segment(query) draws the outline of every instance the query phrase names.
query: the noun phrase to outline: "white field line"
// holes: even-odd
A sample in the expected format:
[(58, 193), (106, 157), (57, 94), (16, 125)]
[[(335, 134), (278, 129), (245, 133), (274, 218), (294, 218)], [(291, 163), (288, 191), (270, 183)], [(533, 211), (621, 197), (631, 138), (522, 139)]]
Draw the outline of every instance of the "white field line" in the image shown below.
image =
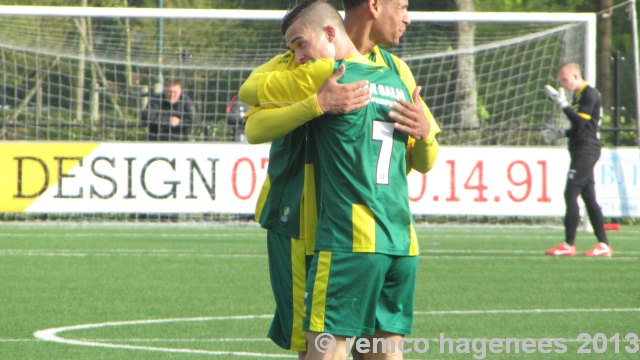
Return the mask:
[[(238, 343), (248, 343), (271, 342), (271, 340), (267, 338), (254, 338), (238, 339), (232, 338), (192, 339), (150, 339), (138, 339), (101, 338), (97, 339), (82, 339), (85, 341), (97, 342), (99, 343), (116, 342), (147, 343), (229, 343), (233, 342)], [(24, 339), (0, 339), (0, 343), (31, 342), (37, 342), (44, 341), (41, 339), (32, 338)], [(622, 333), (619, 340), (611, 338), (607, 342), (613, 342), (628, 343), (632, 341), (623, 337), (628, 333)], [(585, 339), (569, 339), (563, 338), (566, 342), (579, 343), (585, 343)], [(430, 342), (440, 342), (440, 338), (425, 338)], [(508, 337), (512, 339), (516, 337)]]
[[(544, 254), (544, 250), (510, 250), (488, 249), (426, 249), (421, 252), (429, 254), (433, 253), (438, 254), (438, 253), (449, 254), (504, 254), (511, 255), (526, 254), (524, 255), (533, 254)], [(624, 254), (627, 255), (640, 255), (640, 251), (625, 251)], [(614, 256), (615, 254), (615, 248), (614, 250)]]
[[(228, 356), (238, 356), (268, 358), (296, 358), (296, 356), (281, 354), (271, 354), (251, 352), (217, 351), (183, 348), (174, 348), (118, 344), (113, 342), (142, 342), (143, 339), (72, 339), (62, 338), (59, 334), (72, 331), (113, 327), (171, 323), (180, 322), (195, 322), (229, 320), (243, 320), (268, 319), (273, 315), (243, 315), (241, 316), (229, 316), (143, 320), (97, 323), (54, 328), (36, 331), (34, 335), (36, 339), (40, 340), (73, 345), (108, 348), (152, 351), (176, 353), (186, 353)], [(519, 314), (573, 313), (601, 313), (616, 312), (620, 313), (635, 312), (640, 312), (640, 308), (609, 308), (607, 309), (516, 309), (470, 310), (432, 311), (417, 311), (414, 315), (487, 315), (504, 314), (508, 315)], [(233, 338), (229, 339), (174, 339), (174, 343), (181, 340), (194, 342), (212, 340), (218, 342), (234, 342), (243, 341), (244, 339)], [(173, 339), (146, 339), (147, 342), (169, 342)], [(567, 341), (585, 341), (578, 339), (568, 339)], [(9, 341), (20, 341), (23, 339), (9, 339)], [(245, 339), (252, 342), (257, 339)], [(431, 339), (437, 342), (438, 339)]]
[(236, 253), (232, 254), (226, 253), (205, 253), (186, 250), (158, 250), (100, 250), (96, 251), (86, 250), (0, 250), (0, 256), (16, 256), (35, 257), (39, 256), (44, 257), (186, 257), (209, 258), (267, 258), (267, 254), (253, 254), (249, 253), (243, 254)]
[(633, 312), (640, 312), (640, 308), (603, 308), (599, 309), (595, 308), (590, 309), (588, 308), (578, 308), (574, 309), (516, 309), (508, 310), (510, 309), (464, 310), (434, 311), (418, 311), (414, 312), (414, 315), (471, 315), (504, 314), (508, 315), (517, 314), (536, 314), (559, 313), (590, 313)]
[[(432, 260), (436, 261), (445, 260), (479, 260), (490, 260), (495, 261), (506, 260), (533, 261), (563, 261), (558, 259), (558, 257), (542, 255), (538, 256), (520, 256), (516, 257), (494, 256), (477, 256), (455, 255), (438, 255), (432, 256), (426, 255), (428, 256), (420, 256), (420, 259), (425, 261)], [(617, 256), (609, 257), (589, 258), (580, 255), (572, 259), (575, 261), (614, 261), (618, 262), (627, 261), (638, 261), (639, 257), (635, 256)]]
[[(418, 237), (419, 241), (424, 242), (428, 244), (434, 241), (439, 241), (443, 239), (464, 242), (482, 241), (487, 240), (511, 241), (534, 240), (540, 242), (547, 240), (555, 240), (559, 242), (563, 240), (563, 233), (559, 230), (558, 232), (540, 233), (525, 235), (515, 234), (506, 232), (502, 233), (495, 232), (483, 234), (482, 232), (470, 233), (466, 238), (461, 238), (461, 234), (467, 234), (462, 232), (457, 232), (456, 234), (438, 233), (434, 232), (418, 233)], [(614, 246), (616, 242), (623, 241), (637, 241), (640, 237), (640, 231), (633, 233), (627, 233), (616, 235), (614, 239), (610, 234), (609, 237)], [(589, 245), (594, 245), (596, 240), (593, 236), (593, 240), (589, 239)]]
[[(0, 256), (49, 257), (165, 257), (225, 258), (235, 259), (240, 258), (266, 258), (266, 254), (258, 253), (232, 253), (208, 252), (192, 249), (157, 249), (153, 250), (133, 249), (91, 250), (68, 249), (5, 249), (0, 251)], [(539, 260), (547, 261), (557, 259), (557, 257), (547, 256), (540, 250), (511, 250), (489, 249), (428, 249), (421, 251), (421, 259), (430, 259), (447, 260), (451, 259), (464, 260), (498, 259)], [(640, 252), (636, 251), (615, 253), (613, 257), (599, 260), (618, 261), (638, 260)], [(598, 260), (580, 256), (575, 259)]]
[(160, 221), (152, 222), (82, 222), (83, 221), (75, 222), (53, 221), (47, 222), (6, 222), (0, 223), (0, 230), (4, 227), (11, 228), (39, 228), (97, 229), (126, 228), (174, 228), (197, 229), (209, 229), (214, 228), (218, 229), (222, 228), (235, 229), (239, 228), (244, 229), (262, 229), (258, 223), (251, 221), (224, 221), (208, 222), (204, 221), (200, 222), (164, 222)]
[(79, 340), (62, 338), (57, 334), (68, 331), (93, 329), (109, 327), (158, 324), (181, 322), (187, 322), (225, 320), (250, 320), (262, 318), (271, 318), (273, 315), (247, 315), (245, 316), (207, 317), (191, 318), (182, 318), (168, 319), (110, 322), (94, 324), (88, 324), (48, 329), (37, 331), (33, 334), (36, 338), (41, 340), (71, 345), (75, 345), (119, 349), (142, 350), (175, 353), (183, 353), (228, 356), (238, 356), (268, 358), (297, 358), (297, 356), (251, 352), (223, 351), (216, 351), (196, 349), (180, 348), (155, 347), (134, 345), (118, 344), (88, 340)]
[[(0, 233), (5, 238), (10, 238), (14, 239), (19, 238), (61, 238), (65, 239), (78, 238), (84, 239), (101, 238), (105, 237), (110, 238), (126, 239), (133, 238), (147, 238), (145, 237), (176, 239), (190, 238), (201, 239), (212, 239), (210, 240), (244, 237), (251, 237), (260, 234), (254, 231), (250, 232), (216, 232), (207, 233), (159, 233), (121, 232), (78, 232), (61, 234), (41, 233)], [(255, 240), (263, 240), (262, 236)]]
[[(147, 238), (151, 237), (161, 239), (202, 239), (212, 241), (216, 241), (237, 238), (242, 238), (248, 241), (264, 241), (266, 237), (266, 232), (254, 231), (235, 231), (225, 232), (213, 231), (209, 233), (162, 233), (161, 230), (156, 233), (124, 232), (79, 232), (60, 234), (53, 234), (45, 232), (35, 233), (9, 232), (5, 233), (0, 230), (0, 239), (45, 239), (49, 238), (62, 239), (79, 239), (86, 240), (107, 238), (112, 239), (132, 239)], [(540, 241), (556, 239), (561, 239), (562, 235), (558, 232), (527, 234), (520, 235), (506, 232), (502, 234), (495, 232), (483, 234), (479, 231), (474, 233), (471, 238), (465, 238), (464, 241), (475, 240), (482, 241), (487, 240), (498, 240), (507, 242), (514, 241), (530, 240), (534, 235), (537, 242)], [(419, 240), (427, 245), (436, 240), (446, 240), (451, 239), (455, 241), (460, 240), (460, 234), (452, 234), (433, 232), (419, 233)], [(640, 232), (629, 232), (616, 235), (612, 243), (623, 241), (636, 241), (640, 236)]]

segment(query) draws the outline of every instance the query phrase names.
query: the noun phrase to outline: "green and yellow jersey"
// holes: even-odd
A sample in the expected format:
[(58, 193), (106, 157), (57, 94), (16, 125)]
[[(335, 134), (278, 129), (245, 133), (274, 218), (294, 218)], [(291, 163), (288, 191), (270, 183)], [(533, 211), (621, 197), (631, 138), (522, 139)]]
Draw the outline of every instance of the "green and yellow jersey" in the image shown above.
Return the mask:
[(306, 184), (310, 189), (318, 185), (315, 190), (317, 195), (319, 224), (315, 246), (316, 250), (383, 253), (395, 255), (417, 255), (418, 251), (413, 222), (408, 203), (406, 152), (408, 136), (395, 130), (393, 122), (388, 116), (390, 105), (400, 98), (411, 101), (411, 95), (401, 79), (385, 66), (379, 66), (360, 55), (355, 55), (339, 62), (329, 59), (322, 59), (301, 65), (294, 71), (274, 72), (256, 82), (256, 92), (259, 103), (285, 106), (289, 103), (300, 101), (317, 92), (328, 77), (336, 70), (340, 63), (345, 63), (347, 70), (339, 82), (349, 82), (365, 79), (369, 81), (372, 98), (369, 104), (361, 109), (345, 115), (335, 116), (324, 115), (310, 123), (309, 147), (313, 160), (307, 164), (309, 178), (315, 178), (315, 184)]
[[(260, 109), (270, 111), (255, 111), (248, 113), (247, 117), (251, 124), (247, 123), (246, 132), (247, 138), (254, 138), (258, 142), (268, 141), (281, 136), (322, 114), (322, 111), (318, 103), (316, 94), (310, 95), (298, 103), (284, 102), (279, 102), (275, 91), (267, 94), (262, 94), (262, 100), (256, 92), (258, 82), (267, 79), (273, 75), (264, 69), (257, 68), (250, 76), (240, 89), (239, 97), (244, 102), (250, 104), (261, 104)], [(424, 110), (424, 114), (430, 125), (430, 132), (428, 138), (417, 142), (413, 138), (409, 138), (407, 156), (408, 168), (425, 173), (433, 167), (439, 151), (439, 146), (435, 137), (441, 131), (428, 107), (420, 97), (420, 102)], [(377, 65), (388, 67), (399, 75), (411, 93), (416, 89), (415, 79), (406, 63), (399, 58), (378, 46), (374, 46), (373, 51), (366, 56)], [(273, 62), (278, 63), (283, 55), (278, 55), (265, 65)], [(282, 107), (290, 104), (292, 107)]]
[(310, 123), (309, 150), (314, 158), (316, 183), (318, 187), (318, 220), (316, 236), (316, 250), (326, 250), (346, 252), (380, 253), (394, 255), (418, 255), (418, 246), (411, 212), (409, 208), (405, 158), (408, 136), (394, 129), (393, 120), (388, 117), (390, 106), (399, 98), (410, 101), (411, 95), (399, 77), (388, 68), (362, 62), (345, 60), (336, 63), (336, 70), (340, 63), (347, 65), (345, 75), (338, 81), (346, 83), (363, 79), (368, 79), (372, 97), (368, 105), (356, 111), (341, 115), (324, 115)]
[[(424, 112), (425, 116), (430, 126), (430, 132), (427, 138), (417, 143), (413, 138), (409, 137), (407, 156), (407, 160), (409, 171), (413, 168), (423, 173), (429, 171), (435, 163), (439, 150), (439, 146), (435, 137), (440, 133), (440, 129), (429, 108), (421, 97), (419, 100)], [(412, 95), (417, 85), (414, 76), (406, 63), (396, 56), (376, 45), (367, 57), (377, 65), (382, 66), (386, 66), (398, 74), (409, 91)]]
[[(285, 210), (275, 211), (281, 207), (272, 203), (274, 196), (269, 194), (272, 188), (287, 187), (288, 181), (277, 176), (288, 176), (281, 164), (300, 163), (299, 159), (294, 160), (293, 157), (299, 156), (300, 152), (288, 151), (283, 142), (295, 142), (300, 139), (300, 129), (294, 137), (289, 133), (299, 128), (310, 120), (323, 114), (318, 102), (316, 92), (296, 103), (280, 101), (276, 92), (261, 95), (262, 99), (258, 99), (257, 86), (258, 82), (264, 82), (273, 71), (290, 70), (297, 67), (291, 52), (287, 51), (274, 57), (267, 63), (255, 69), (240, 89), (240, 98), (243, 102), (253, 105), (247, 114), (246, 135), (251, 142), (260, 142), (273, 141), (270, 158), (273, 168), (268, 170), (268, 175), (262, 189), (256, 209), (256, 219), (266, 228), (276, 229), (280, 227), (291, 227), (291, 222), (286, 226), (275, 220)], [(427, 106), (421, 98), (420, 101), (431, 127), (430, 134), (426, 140), (417, 142), (411, 137), (407, 143), (407, 169), (414, 168), (424, 173), (434, 165), (438, 152), (438, 144), (435, 136), (441, 131)], [(307, 253), (311, 255), (314, 247), (316, 216), (315, 187), (313, 173), (309, 165), (305, 167), (303, 206), (300, 222), (302, 228), (299, 235), (307, 240)], [(398, 74), (411, 94), (416, 86), (415, 80), (410, 70), (405, 62), (376, 45), (367, 57), (377, 65), (388, 67)], [(295, 198), (295, 188), (288, 188), (288, 194)], [(330, 66), (320, 78), (330, 75), (332, 70)], [(275, 189), (274, 192), (283, 193)], [(267, 218), (274, 215), (274, 219)]]
[[(408, 65), (401, 59), (386, 50), (375, 45), (371, 52), (367, 55), (367, 58), (379, 66), (387, 66), (399, 76), (411, 94), (412, 94), (417, 86), (415, 79)], [(431, 127), (429, 135), (426, 140), (429, 142), (435, 141), (435, 138), (441, 131), (436, 121), (429, 108), (421, 97), (420, 102), (425, 112), (425, 116)]]

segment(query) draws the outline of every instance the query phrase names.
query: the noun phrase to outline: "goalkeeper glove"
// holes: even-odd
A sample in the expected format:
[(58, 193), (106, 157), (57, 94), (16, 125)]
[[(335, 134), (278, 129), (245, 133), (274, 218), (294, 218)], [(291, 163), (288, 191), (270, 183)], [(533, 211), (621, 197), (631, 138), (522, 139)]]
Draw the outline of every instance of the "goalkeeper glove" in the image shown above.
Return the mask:
[(557, 140), (562, 138), (566, 136), (566, 131), (563, 129), (551, 127), (549, 127), (542, 131), (541, 135), (544, 142), (544, 143), (548, 145), (553, 143)]
[(569, 106), (569, 104), (566, 98), (565, 92), (563, 88), (559, 88), (561, 89), (559, 91), (549, 85), (545, 85), (545, 90), (549, 99), (555, 103), (562, 109)]

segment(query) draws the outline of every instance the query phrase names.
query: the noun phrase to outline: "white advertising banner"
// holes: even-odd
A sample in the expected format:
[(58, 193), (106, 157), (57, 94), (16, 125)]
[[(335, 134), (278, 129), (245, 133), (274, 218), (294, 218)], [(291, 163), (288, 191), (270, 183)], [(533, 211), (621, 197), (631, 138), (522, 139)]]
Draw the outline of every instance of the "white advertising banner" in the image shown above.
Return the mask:
[[(205, 212), (251, 214), (266, 174), (269, 146), (237, 144), (115, 143), (71, 143), (10, 142), (0, 144), (0, 212), (58, 213), (201, 213)], [(563, 216), (564, 212), (563, 192), (569, 163), (568, 151), (564, 148), (494, 147), (441, 147), (436, 165), (426, 176), (413, 171), (409, 176), (409, 194), (412, 211), (417, 215)], [(596, 192), (606, 217), (640, 217), (640, 149), (604, 149), (600, 160), (595, 169)]]
[[(436, 166), (426, 176), (415, 172), (410, 174), (410, 196), (412, 209), (415, 214), (526, 216), (563, 216), (565, 209), (563, 193), (570, 160), (566, 148), (494, 147), (441, 147)], [(601, 158), (595, 168), (596, 195), (606, 217), (640, 217), (640, 149), (603, 149)]]
[(253, 214), (259, 191), (266, 174), (269, 145), (255, 146), (236, 144), (117, 143), (84, 144), (70, 143), (15, 143), (0, 145), (3, 150), (0, 156), (3, 171), (0, 179), (2, 206), (1, 211), (19, 211), (41, 213), (197, 213), (208, 212)]

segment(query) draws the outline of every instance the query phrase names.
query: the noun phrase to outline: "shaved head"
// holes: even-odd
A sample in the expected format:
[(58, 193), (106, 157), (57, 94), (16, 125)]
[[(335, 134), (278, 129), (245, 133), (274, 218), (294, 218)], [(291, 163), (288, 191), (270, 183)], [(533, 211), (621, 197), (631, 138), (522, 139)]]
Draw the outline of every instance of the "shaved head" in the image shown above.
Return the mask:
[(570, 91), (575, 91), (579, 89), (585, 82), (583, 78), (582, 78), (580, 65), (576, 63), (566, 63), (560, 67), (557, 74), (560, 86)]
[(294, 23), (301, 23), (307, 29), (314, 31), (320, 31), (327, 25), (332, 25), (338, 31), (345, 32), (344, 27), (343, 20), (337, 9), (326, 0), (305, 0), (289, 11), (284, 17), (282, 21), (282, 34), (284, 35), (289, 28)]
[(575, 74), (581, 74), (581, 69), (579, 64), (575, 63), (566, 63), (560, 67), (559, 72), (567, 72)]

